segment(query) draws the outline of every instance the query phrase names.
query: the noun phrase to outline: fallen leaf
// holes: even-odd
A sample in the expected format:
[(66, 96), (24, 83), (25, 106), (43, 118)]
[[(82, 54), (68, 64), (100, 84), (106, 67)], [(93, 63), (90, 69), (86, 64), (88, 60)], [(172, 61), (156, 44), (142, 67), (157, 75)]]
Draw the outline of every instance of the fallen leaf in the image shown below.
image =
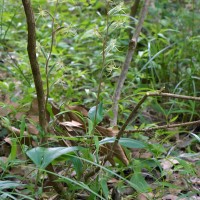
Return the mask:
[(179, 163), (177, 159), (176, 161), (176, 159), (171, 157), (171, 158), (164, 159), (161, 161), (161, 165), (164, 171), (165, 170), (169, 170), (170, 169), (175, 165)]
[(168, 194), (170, 195), (167, 195), (163, 197), (162, 196), (162, 200), (186, 200), (186, 198), (181, 198), (175, 195), (174, 195)]
[(60, 122), (61, 125), (71, 127), (81, 127), (82, 125), (82, 124), (76, 121), (72, 120), (73, 121)]

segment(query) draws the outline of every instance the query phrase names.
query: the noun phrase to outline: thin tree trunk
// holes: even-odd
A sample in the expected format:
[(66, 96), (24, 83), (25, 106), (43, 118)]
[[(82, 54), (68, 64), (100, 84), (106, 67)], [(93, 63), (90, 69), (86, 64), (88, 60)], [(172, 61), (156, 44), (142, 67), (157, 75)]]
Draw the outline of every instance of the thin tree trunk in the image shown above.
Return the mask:
[(147, 14), (149, 5), (150, 4), (150, 0), (145, 0), (145, 1), (144, 5), (140, 13), (140, 15), (138, 23), (136, 27), (135, 33), (133, 35), (129, 43), (128, 51), (126, 55), (126, 56), (122, 69), (120, 76), (118, 80), (116, 89), (113, 96), (113, 107), (112, 109), (114, 117), (111, 123), (112, 126), (116, 126), (117, 125), (118, 111), (118, 102), (120, 98), (122, 88), (124, 84), (129, 67), (132, 60), (133, 52), (134, 54), (137, 44), (138, 38), (140, 34), (144, 21), (145, 18)]
[[(45, 101), (45, 97), (42, 80), (40, 72), (39, 66), (36, 55), (36, 35), (35, 20), (33, 11), (30, 0), (22, 0), (23, 5), (26, 16), (28, 32), (28, 42), (27, 49), (29, 57), (32, 73), (34, 80), (36, 91), (38, 103), (39, 117), (39, 123), (41, 127), (44, 134), (47, 132), (47, 121), (46, 116)], [(58, 182), (54, 182), (57, 180), (57, 176), (54, 175), (49, 173), (48, 176), (55, 190), (59, 195), (63, 195), (65, 190), (62, 184)], [(47, 168), (50, 172), (55, 173), (52, 165), (50, 164)], [(46, 137), (43, 137), (42, 142), (46, 143), (47, 142), (45, 138)]]

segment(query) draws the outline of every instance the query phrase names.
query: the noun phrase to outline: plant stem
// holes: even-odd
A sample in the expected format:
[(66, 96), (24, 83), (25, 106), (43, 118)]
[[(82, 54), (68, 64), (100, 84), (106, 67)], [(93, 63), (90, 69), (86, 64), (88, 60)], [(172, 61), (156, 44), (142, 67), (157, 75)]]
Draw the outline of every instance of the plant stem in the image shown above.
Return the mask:
[[(42, 129), (42, 132), (46, 133), (47, 131), (47, 124), (46, 113), (45, 102), (45, 98), (42, 80), (40, 72), (39, 66), (36, 55), (36, 33), (35, 20), (33, 11), (30, 0), (22, 0), (26, 17), (28, 29), (28, 42), (27, 49), (31, 66), (33, 76), (36, 90), (38, 104), (39, 116), (39, 123)], [(56, 183), (57, 177), (51, 173), (48, 173), (48, 176), (55, 190), (59, 195), (64, 196), (64, 192), (65, 190), (62, 184), (60, 183)], [(51, 164), (47, 166), (47, 170), (51, 172), (55, 173), (52, 165)], [(43, 137), (41, 142), (46, 143), (47, 138)]]
[(145, 18), (147, 14), (149, 3), (150, 5), (150, 0), (145, 0), (144, 6), (143, 7), (140, 13), (140, 17), (134, 34), (132, 37), (132, 38), (129, 43), (128, 51), (122, 68), (120, 76), (118, 80), (116, 89), (113, 96), (113, 109), (112, 107), (113, 114), (114, 116), (111, 124), (112, 126), (116, 126), (117, 125), (118, 111), (118, 102), (120, 98), (122, 88), (124, 84), (129, 67), (132, 60), (133, 52), (134, 54), (137, 44), (138, 38), (140, 34), (144, 21)]

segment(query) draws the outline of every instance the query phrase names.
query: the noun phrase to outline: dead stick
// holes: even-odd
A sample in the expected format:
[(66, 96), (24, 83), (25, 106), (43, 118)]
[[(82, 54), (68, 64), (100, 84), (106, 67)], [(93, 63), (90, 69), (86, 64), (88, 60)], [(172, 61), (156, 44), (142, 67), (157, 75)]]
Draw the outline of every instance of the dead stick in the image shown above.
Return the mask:
[(162, 129), (167, 129), (179, 127), (182, 127), (194, 125), (198, 125), (200, 124), (200, 120), (196, 120), (198, 121), (184, 122), (186, 123), (171, 124), (161, 126), (148, 128), (142, 129), (137, 129), (124, 131), (124, 133), (128, 133), (129, 135), (129, 133), (142, 132), (149, 132)]

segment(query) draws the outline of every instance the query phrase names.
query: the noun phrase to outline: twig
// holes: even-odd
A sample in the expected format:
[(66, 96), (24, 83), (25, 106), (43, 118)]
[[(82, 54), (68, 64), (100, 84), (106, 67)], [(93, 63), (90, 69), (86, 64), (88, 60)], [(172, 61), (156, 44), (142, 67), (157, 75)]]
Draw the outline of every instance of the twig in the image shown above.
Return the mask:
[[(35, 20), (33, 11), (30, 0), (22, 0), (26, 17), (28, 29), (28, 42), (27, 49), (31, 66), (33, 76), (36, 90), (38, 103), (39, 117), (39, 123), (41, 127), (43, 132), (46, 133), (47, 131), (47, 122), (46, 115), (45, 102), (45, 98), (42, 80), (40, 72), (39, 66), (36, 55), (36, 35)], [(50, 163), (47, 167), (47, 168), (51, 173), (48, 173), (48, 176), (56, 192), (60, 195), (64, 196), (65, 190), (62, 184), (57, 182), (56, 184), (57, 177), (56, 176), (52, 174), (53, 173), (55, 173), (52, 165)], [(42, 142), (46, 142), (45, 136), (44, 138), (43, 136)]]
[(159, 92), (151, 92), (153, 93), (149, 92), (146, 94), (149, 96), (157, 96), (168, 97), (181, 99), (188, 100), (200, 101), (200, 97), (188, 96), (184, 95), (180, 95), (169, 93), (164, 93), (157, 91)]
[(141, 132), (149, 132), (162, 129), (166, 129), (179, 127), (183, 127), (187, 126), (196, 125), (200, 124), (200, 120), (196, 120), (198, 121), (184, 122), (186, 123), (171, 124), (161, 126), (148, 128), (141, 129), (137, 129), (124, 131), (124, 133), (128, 133), (128, 134), (132, 133)]
[(117, 125), (118, 109), (118, 102), (120, 98), (122, 88), (124, 84), (129, 67), (132, 60), (133, 52), (134, 54), (137, 44), (138, 38), (142, 28), (144, 21), (145, 18), (147, 14), (149, 3), (150, 5), (150, 0), (145, 0), (144, 6), (143, 7), (140, 13), (140, 17), (134, 34), (132, 38), (129, 43), (128, 51), (123, 65), (120, 76), (118, 80), (116, 89), (113, 96), (113, 107), (112, 109), (114, 117), (113, 118), (111, 125), (113, 126)]

